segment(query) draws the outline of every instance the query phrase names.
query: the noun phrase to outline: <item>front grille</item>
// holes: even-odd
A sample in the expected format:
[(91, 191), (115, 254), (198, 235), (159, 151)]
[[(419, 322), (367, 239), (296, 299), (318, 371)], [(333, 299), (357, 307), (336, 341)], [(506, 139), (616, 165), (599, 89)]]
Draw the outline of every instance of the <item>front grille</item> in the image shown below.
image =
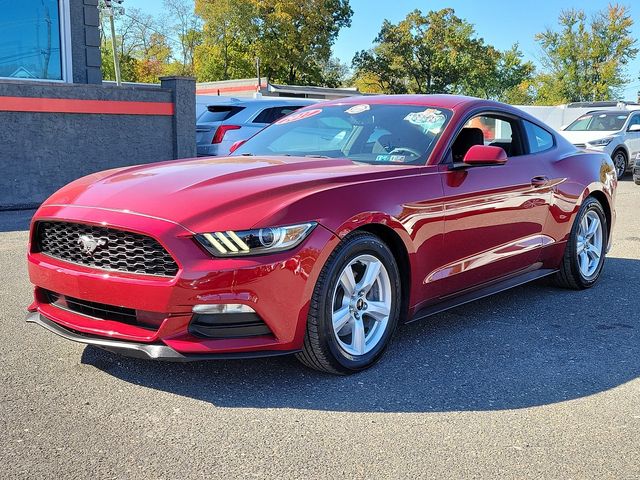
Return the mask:
[(584, 149), (586, 148), (586, 144), (584, 143), (578, 143), (573, 145), (575, 146), (575, 147), (579, 149)]
[(46, 302), (58, 308), (76, 313), (82, 315), (102, 320), (109, 320), (137, 326), (148, 329), (157, 329), (166, 315), (152, 312), (140, 311), (128, 308), (88, 301), (75, 298), (53, 292), (42, 290)]
[(82, 265), (106, 270), (160, 276), (175, 276), (178, 270), (178, 266), (169, 253), (154, 239), (144, 235), (105, 227), (66, 222), (38, 222), (34, 242), (34, 249), (46, 255), (62, 260)]

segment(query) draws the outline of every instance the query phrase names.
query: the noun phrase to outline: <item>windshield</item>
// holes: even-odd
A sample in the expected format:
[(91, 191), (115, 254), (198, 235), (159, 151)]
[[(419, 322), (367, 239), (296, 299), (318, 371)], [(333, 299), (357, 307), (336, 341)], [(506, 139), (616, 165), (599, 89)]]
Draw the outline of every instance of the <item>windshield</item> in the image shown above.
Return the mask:
[(424, 164), (451, 115), (450, 111), (432, 107), (411, 105), (363, 104), (354, 105), (336, 105), (326, 106), (318, 105), (298, 111), (279, 120), (256, 135), (235, 151), (235, 155), (288, 156), (309, 156), (327, 158), (348, 158), (354, 161), (372, 164)]
[(596, 113), (584, 115), (580, 117), (568, 126), (565, 130), (568, 131), (617, 131), (622, 129), (628, 116), (628, 114), (616, 112), (610, 112), (606, 113)]

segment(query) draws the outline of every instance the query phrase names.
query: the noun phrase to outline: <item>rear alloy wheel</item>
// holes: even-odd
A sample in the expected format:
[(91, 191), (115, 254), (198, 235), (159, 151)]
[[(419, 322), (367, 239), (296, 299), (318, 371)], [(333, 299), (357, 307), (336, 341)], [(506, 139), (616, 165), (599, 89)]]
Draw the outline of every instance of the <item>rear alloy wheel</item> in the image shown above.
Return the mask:
[(588, 280), (595, 275), (600, 263), (601, 257), (604, 253), (603, 248), (604, 243), (603, 226), (599, 216), (593, 209), (586, 213), (581, 222), (578, 231), (578, 235), (576, 247), (576, 254), (581, 275)]
[(580, 289), (588, 288), (595, 284), (600, 275), (604, 262), (606, 251), (608, 229), (605, 215), (601, 204), (594, 197), (588, 197), (583, 204), (577, 216), (568, 241), (560, 270), (556, 277), (557, 282), (562, 286), (567, 288)]
[(627, 156), (623, 150), (617, 150), (614, 154), (612, 159), (615, 167), (618, 181), (623, 177), (627, 169)]
[(344, 239), (328, 260), (320, 275), (312, 298), (303, 350), (298, 357), (306, 366), (322, 371), (337, 374), (348, 374), (367, 368), (376, 362), (384, 351), (397, 324), (400, 311), (400, 278), (398, 268), (390, 250), (377, 236), (364, 232), (355, 232)]

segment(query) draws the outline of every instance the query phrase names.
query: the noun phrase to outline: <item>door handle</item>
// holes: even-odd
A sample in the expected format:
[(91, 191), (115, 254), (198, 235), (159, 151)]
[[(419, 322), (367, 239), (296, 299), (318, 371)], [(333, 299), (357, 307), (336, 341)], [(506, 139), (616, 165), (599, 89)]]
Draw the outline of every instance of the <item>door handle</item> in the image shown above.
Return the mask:
[(549, 178), (545, 176), (536, 176), (531, 179), (531, 185), (534, 187), (542, 187), (547, 186), (550, 182), (549, 183)]

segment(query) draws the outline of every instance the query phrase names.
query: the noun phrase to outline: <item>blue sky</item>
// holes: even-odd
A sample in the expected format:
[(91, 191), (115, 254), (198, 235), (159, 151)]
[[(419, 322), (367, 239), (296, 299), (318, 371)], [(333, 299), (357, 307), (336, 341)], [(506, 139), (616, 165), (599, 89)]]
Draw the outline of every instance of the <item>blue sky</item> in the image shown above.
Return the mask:
[[(449, 7), (454, 8), (458, 16), (465, 18), (474, 25), (478, 36), (484, 38), (486, 42), (500, 49), (507, 49), (517, 41), (526, 57), (537, 63), (542, 54), (534, 39), (534, 35), (548, 27), (554, 27), (557, 23), (558, 15), (562, 9), (574, 7), (584, 9), (588, 14), (607, 7), (609, 0), (538, 0), (534, 1), (494, 0), (451, 0), (447, 1), (431, 0), (349, 0), (354, 11), (351, 28), (342, 31), (334, 47), (334, 54), (349, 65), (355, 52), (370, 47), (384, 19), (396, 22), (405, 17), (407, 13), (417, 8), (424, 12)], [(635, 100), (640, 89), (640, 58), (636, 58), (629, 66), (628, 75), (631, 79), (630, 84), (626, 89), (624, 97), (629, 100)], [(123, 6), (138, 8), (154, 14), (162, 14), (162, 0), (125, 0)], [(621, 3), (631, 6), (631, 15), (637, 20), (632, 34), (640, 41), (640, 5), (632, 6), (635, 2)]]

